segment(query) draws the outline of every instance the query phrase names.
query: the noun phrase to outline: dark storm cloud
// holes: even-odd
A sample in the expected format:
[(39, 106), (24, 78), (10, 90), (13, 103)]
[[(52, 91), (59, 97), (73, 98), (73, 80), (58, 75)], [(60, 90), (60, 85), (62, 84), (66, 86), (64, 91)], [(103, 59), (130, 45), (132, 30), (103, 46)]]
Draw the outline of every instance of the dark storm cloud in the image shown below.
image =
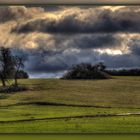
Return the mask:
[[(101, 49), (106, 48), (115, 48), (117, 46), (121, 46), (121, 44), (123, 40), (124, 39), (118, 36), (116, 36), (112, 34), (86, 34), (70, 35), (64, 35), (60, 34), (58, 35), (54, 35), (51, 39), (54, 40), (55, 43), (54, 44), (55, 48), (60, 49), (60, 48), (65, 49), (71, 48), (84, 49), (92, 49), (103, 48)], [(47, 45), (46, 41), (43, 42), (42, 38), (39, 38), (37, 41), (40, 47), (47, 46)], [(48, 40), (48, 45), (49, 43), (49, 41), (51, 40)]]
[(13, 52), (18, 55), (25, 56), (28, 58), (25, 64), (25, 68), (30, 74), (35, 73), (55, 73), (67, 70), (73, 65), (78, 64), (83, 62), (87, 63), (91, 63), (94, 64), (98, 62), (104, 62), (108, 69), (109, 68), (125, 68), (140, 67), (140, 60), (139, 62), (140, 56), (138, 56), (134, 53), (133, 52), (129, 54), (119, 55), (110, 55), (106, 53), (104, 53), (102, 54), (93, 50), (79, 50), (73, 49), (57, 51), (56, 50), (52, 51), (43, 50), (40, 48), (41, 49), (31, 50), (23, 50), (19, 49)]
[(31, 62), (31, 66), (27, 65), (30, 67), (27, 67), (27, 70), (34, 73), (43, 73), (52, 72), (56, 73), (54, 72), (64, 71), (71, 67), (74, 63), (75, 65), (77, 60), (78, 61), (76, 56), (72, 55), (73, 54), (67, 55), (66, 56), (62, 54), (57, 54), (54, 56), (49, 56), (49, 58), (45, 57), (47, 58), (44, 58), (44, 59), (38, 56), (33, 56), (32, 55), (31, 60), (33, 59), (34, 60), (38, 60), (33, 62), (32, 64)]
[(129, 49), (133, 55), (137, 55), (135, 56), (140, 57), (140, 37), (136, 37), (138, 36), (135, 37), (132, 39), (131, 40)]
[(132, 48), (132, 52), (136, 55), (139, 55), (140, 57), (140, 46), (136, 46)]
[[(140, 19), (140, 12), (139, 7), (123, 7), (113, 11), (102, 7), (88, 7), (84, 8), (78, 7), (71, 7), (67, 8), (65, 7), (59, 8), (55, 7), (46, 9), (41, 7), (41, 13), (37, 8), (31, 7), (31, 9), (23, 6), (24, 12), (9, 12), (12, 13), (16, 13), (15, 15), (11, 16), (4, 17), (0, 16), (0, 22), (4, 22), (0, 26), (1, 30), (0, 34), (1, 34), (0, 38), (2, 41), (5, 37), (9, 38), (9, 42), (8, 42), (6, 47), (8, 46), (12, 48), (14, 54), (20, 55), (20, 56), (28, 58), (25, 64), (25, 69), (31, 74), (53, 73), (57, 73), (65, 71), (69, 69), (72, 65), (77, 64), (84, 62), (91, 63), (93, 64), (101, 61), (105, 63), (108, 68), (124, 68), (140, 67), (140, 46), (139, 39), (140, 25), (139, 27)], [(9, 21), (15, 21), (20, 18), (17, 23), (12, 25)], [(125, 48), (126, 46), (126, 50), (121, 54), (121, 49)], [(12, 11), (18, 11), (16, 7), (13, 7)], [(12, 27), (12, 33), (10, 31)], [(25, 33), (23, 34), (17, 34), (19, 33)], [(126, 52), (130, 50), (130, 53)], [(114, 52), (117, 50), (119, 52)], [(7, 30), (7, 26), (9, 30)]]
[(26, 16), (26, 9), (23, 7), (12, 7), (6, 6), (8, 7), (0, 7), (0, 22), (5, 22), (18, 19), (19, 18)]
[[(25, 63), (25, 69), (30, 73), (49, 73), (53, 72), (54, 73), (67, 70), (68, 69), (74, 64), (77, 64), (83, 62), (87, 62), (91, 61), (91, 59), (97, 60), (97, 59), (90, 50), (81, 51), (81, 50), (78, 51), (74, 49), (65, 50), (57, 51), (56, 50), (52, 51), (45, 50), (40, 48), (41, 49), (34, 49), (36, 50), (28, 49), (17, 49), (17, 48), (13, 50), (14, 54), (20, 56), (28, 58), (26, 62)], [(93, 58), (90, 58), (91, 57)]]
[(140, 67), (140, 63), (139, 59), (140, 61), (140, 56), (139, 56), (132, 54), (117, 55), (113, 56), (106, 54), (102, 54), (100, 57), (101, 61), (102, 61), (106, 64), (107, 68), (115, 69), (118, 68), (116, 69), (123, 68), (138, 68)]
[(44, 12), (44, 9), (40, 7), (34, 7), (18, 6), (1, 6), (0, 9), (0, 23), (4, 23), (10, 21), (14, 21), (19, 23), (20, 25), (21, 21), (20, 22), (17, 20), (22, 19), (22, 22), (28, 20), (26, 19), (30, 19), (32, 18), (38, 14), (41, 14), (39, 13)]
[(84, 35), (76, 37), (72, 40), (72, 42), (71, 46), (73, 46), (75, 48), (87, 49), (94, 48), (92, 49), (103, 48), (101, 49), (106, 48), (115, 48), (117, 46), (121, 45), (121, 41), (122, 39), (113, 35), (114, 34), (95, 34), (91, 35), (91, 34), (89, 35)]
[(60, 6), (55, 5), (51, 6), (45, 6), (47, 7), (43, 6), (41, 7), (45, 10), (43, 11), (50, 12), (54, 12), (58, 11), (63, 10), (64, 6)]
[(40, 49), (39, 51), (38, 49), (33, 51), (30, 50), (26, 51), (28, 58), (28, 62), (26, 64), (26, 70), (33, 73), (38, 73), (51, 72), (55, 72), (53, 73), (68, 69), (70, 65), (70, 62), (71, 64), (74, 60), (74, 57), (68, 56), (69, 55), (65, 56), (63, 53), (63, 51), (45, 51)]
[[(118, 45), (121, 43), (112, 35), (105, 35), (107, 34), (101, 35), (87, 35), (83, 34), (85, 35), (73, 36), (66, 36), (60, 35), (54, 36), (48, 40), (45, 40), (41, 37), (36, 40), (36, 42), (39, 46), (35, 49), (31, 49), (25, 48), (27, 49), (21, 49), (23, 48), (13, 50), (14, 53), (28, 58), (26, 62), (26, 70), (30, 72), (31, 73), (38, 73), (53, 72), (53, 73), (68, 70), (73, 64), (77, 64), (83, 62), (94, 62), (98, 61), (98, 53), (93, 52), (91, 49), (104, 48), (108, 47), (112, 48), (116, 45)], [(49, 46), (49, 41), (51, 42), (53, 39), (55, 42), (53, 45)]]
[(130, 50), (131, 50), (131, 54), (132, 53), (139, 56), (140, 58), (140, 46), (132, 46)]
[[(27, 68), (29, 71), (38, 73), (43, 72), (55, 72), (67, 69), (68, 65), (67, 64), (61, 55), (62, 55), (62, 52), (56, 51), (57, 52), (53, 51), (55, 52), (51, 51), (44, 51), (43, 49), (43, 52), (39, 54), (38, 51), (33, 53), (29, 58), (30, 58), (31, 66), (28, 64), (28, 68)], [(35, 60), (37, 61), (34, 61)]]
[[(60, 19), (47, 18), (43, 19), (37, 18), (39, 19), (32, 20), (19, 25), (12, 30), (12, 32), (23, 33), (33, 32), (37, 31), (38, 32), (57, 33), (67, 33), (65, 34), (74, 33), (103, 33), (108, 32), (106, 33), (123, 32), (129, 32), (133, 33), (140, 32), (140, 28), (139, 24), (140, 20), (140, 11), (135, 11), (139, 9), (139, 7), (134, 8), (129, 7), (131, 8), (122, 8), (121, 10), (117, 10), (113, 12), (111, 10), (103, 9), (105, 10), (100, 9), (100, 11), (96, 9), (92, 8), (92, 10), (86, 11), (88, 10), (83, 11), (83, 10), (76, 11), (75, 13), (62, 16)], [(83, 19), (78, 15), (83, 14)]]

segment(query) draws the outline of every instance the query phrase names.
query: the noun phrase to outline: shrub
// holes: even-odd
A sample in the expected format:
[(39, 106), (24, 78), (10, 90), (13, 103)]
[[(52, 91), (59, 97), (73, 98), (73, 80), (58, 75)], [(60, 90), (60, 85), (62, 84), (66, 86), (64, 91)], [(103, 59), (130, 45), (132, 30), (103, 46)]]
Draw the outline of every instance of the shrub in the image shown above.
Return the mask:
[(22, 70), (19, 70), (17, 74), (17, 78), (20, 79), (28, 79), (29, 77), (28, 73)]
[(97, 65), (93, 65), (86, 63), (80, 63), (82, 64), (75, 65), (61, 78), (64, 79), (107, 79), (111, 78), (109, 74), (108, 74), (104, 71), (105, 67), (102, 63), (96, 64)]
[(15, 92), (24, 91), (28, 89), (24, 86), (21, 86), (17, 85), (19, 86), (12, 85), (11, 86), (1, 87), (0, 89), (0, 93), (8, 93)]

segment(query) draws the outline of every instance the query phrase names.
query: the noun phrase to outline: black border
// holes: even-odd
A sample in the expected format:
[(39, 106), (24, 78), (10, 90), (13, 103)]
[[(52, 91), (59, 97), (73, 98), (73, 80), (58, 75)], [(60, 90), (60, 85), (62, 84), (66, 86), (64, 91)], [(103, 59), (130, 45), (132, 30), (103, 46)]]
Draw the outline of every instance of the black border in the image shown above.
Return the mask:
[(47, 6), (60, 5), (65, 5), (69, 6), (78, 5), (85, 5), (83, 6), (88, 5), (86, 6), (93, 5), (102, 5), (100, 6), (109, 5), (114, 6), (129, 5), (135, 6), (140, 5), (140, 0), (134, 0), (136, 1), (132, 0), (76, 0), (78, 1), (70, 0), (14, 0), (14, 3), (13, 0), (0, 0), (0, 6), (13, 5), (25, 5), (40, 6), (45, 5), (43, 6), (49, 5)]

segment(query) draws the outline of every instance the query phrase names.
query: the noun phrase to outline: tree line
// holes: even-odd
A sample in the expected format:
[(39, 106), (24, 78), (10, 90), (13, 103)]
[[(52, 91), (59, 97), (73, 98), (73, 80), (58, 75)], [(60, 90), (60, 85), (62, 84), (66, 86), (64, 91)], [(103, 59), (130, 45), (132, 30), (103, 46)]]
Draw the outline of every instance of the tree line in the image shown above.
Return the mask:
[(62, 79), (108, 79), (112, 77), (110, 76), (140, 76), (140, 69), (128, 69), (112, 70), (106, 69), (106, 66), (101, 62), (99, 63), (94, 65), (89, 63), (83, 63), (74, 65), (63, 75)]
[(140, 69), (136, 68), (138, 69), (126, 69), (112, 70), (106, 70), (104, 71), (111, 75), (114, 76), (140, 76)]

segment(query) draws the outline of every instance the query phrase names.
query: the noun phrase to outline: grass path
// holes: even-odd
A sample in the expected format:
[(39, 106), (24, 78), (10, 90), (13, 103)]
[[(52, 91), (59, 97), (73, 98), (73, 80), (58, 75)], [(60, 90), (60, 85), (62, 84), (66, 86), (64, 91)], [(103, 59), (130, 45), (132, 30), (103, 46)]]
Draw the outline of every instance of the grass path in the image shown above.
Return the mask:
[(58, 120), (69, 119), (73, 119), (78, 118), (76, 119), (80, 118), (78, 119), (83, 118), (94, 118), (109, 117), (115, 117), (119, 116), (117, 117), (124, 116), (139, 116), (140, 114), (140, 112), (132, 112), (134, 113), (130, 112), (132, 113), (128, 113), (114, 114), (103, 114), (89, 115), (84, 115), (70, 116), (59, 117), (55, 117), (47, 118), (49, 117), (45, 118), (38, 118), (26, 119), (18, 120), (4, 121), (0, 121), (0, 123), (12, 123), (21, 122), (36, 121), (43, 120), (47, 121), (52, 120)]

